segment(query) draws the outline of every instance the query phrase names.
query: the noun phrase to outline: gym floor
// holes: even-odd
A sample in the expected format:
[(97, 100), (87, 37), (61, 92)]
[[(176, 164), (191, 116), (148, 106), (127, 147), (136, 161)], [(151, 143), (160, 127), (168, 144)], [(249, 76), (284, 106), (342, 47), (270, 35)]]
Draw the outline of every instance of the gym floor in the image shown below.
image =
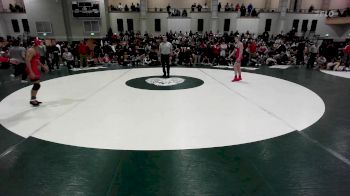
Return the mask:
[(100, 69), (69, 71), (65, 67), (44, 76), (38, 99), (44, 102), (39, 108), (29, 107), (30, 84), (21, 84), (19, 80), (10, 78), (11, 70), (0, 70), (0, 174), (0, 195), (186, 195), (350, 195), (350, 120), (348, 115), (350, 106), (350, 79), (317, 71), (291, 67), (249, 69), (243, 72), (243, 82), (231, 83), (233, 69), (215, 69), (203, 66), (189, 68), (175, 67), (171, 69), (172, 80), (166, 80), (170, 86), (163, 86), (161, 68), (122, 68), (114, 64)]

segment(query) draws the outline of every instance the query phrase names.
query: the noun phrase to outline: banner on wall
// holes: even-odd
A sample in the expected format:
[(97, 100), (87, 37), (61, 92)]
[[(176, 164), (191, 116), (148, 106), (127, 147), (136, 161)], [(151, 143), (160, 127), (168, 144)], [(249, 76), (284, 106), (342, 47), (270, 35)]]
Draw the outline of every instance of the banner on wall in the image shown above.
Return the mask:
[(98, 1), (72, 1), (72, 6), (73, 16), (76, 17), (90, 17), (99, 18), (100, 16), (100, 6)]

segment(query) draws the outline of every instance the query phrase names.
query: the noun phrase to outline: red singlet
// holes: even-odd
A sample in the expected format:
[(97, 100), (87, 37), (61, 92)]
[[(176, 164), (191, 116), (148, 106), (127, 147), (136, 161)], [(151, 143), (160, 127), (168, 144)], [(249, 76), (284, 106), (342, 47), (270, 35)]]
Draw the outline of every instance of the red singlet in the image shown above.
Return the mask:
[(35, 76), (35, 78), (29, 78), (33, 81), (38, 80), (40, 80), (40, 72), (38, 68), (38, 63), (40, 59), (40, 55), (41, 54), (37, 53), (32, 57), (31, 62), (31, 68)]
[[(241, 49), (237, 48), (236, 47), (236, 51), (235, 55), (236, 59), (238, 59), (240, 55), (240, 51), (239, 50)], [(240, 60), (240, 59), (239, 58), (239, 60)]]

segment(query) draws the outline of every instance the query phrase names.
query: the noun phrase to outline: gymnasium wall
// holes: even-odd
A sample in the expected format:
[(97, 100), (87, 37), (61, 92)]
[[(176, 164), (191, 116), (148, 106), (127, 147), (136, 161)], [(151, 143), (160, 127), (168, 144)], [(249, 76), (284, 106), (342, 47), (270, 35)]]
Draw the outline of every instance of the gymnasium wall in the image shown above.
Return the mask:
[(8, 28), (6, 23), (5, 22), (3, 17), (0, 17), (0, 37), (4, 37), (5, 38), (8, 34), (7, 30)]
[[(147, 31), (148, 33), (156, 35), (163, 34), (165, 34), (167, 31), (168, 27), (168, 23), (167, 19), (168, 15), (167, 13), (149, 13), (148, 12), (146, 21)], [(155, 19), (161, 19), (161, 31), (159, 32), (155, 32)]]
[(0, 0), (0, 12), (3, 12), (4, 10), (2, 1)]
[(117, 12), (119, 13), (111, 13), (109, 14), (111, 27), (113, 31), (114, 32), (118, 32), (117, 19), (123, 19), (123, 26), (124, 30), (126, 30), (128, 29), (127, 24), (127, 19), (133, 19), (134, 27), (134, 32), (141, 31), (140, 13), (121, 13)]
[(292, 28), (293, 20), (295, 19), (299, 19), (299, 32), (300, 32), (302, 24), (302, 20), (308, 20), (308, 29), (310, 29), (312, 20), (316, 20), (318, 21), (316, 30), (316, 34), (321, 36), (322, 37), (326, 36), (324, 35), (328, 33), (330, 37), (339, 40), (343, 40), (350, 37), (348, 33), (350, 28), (350, 25), (329, 25), (325, 24), (325, 17), (323, 17), (317, 14), (298, 14), (290, 13), (286, 15), (285, 32), (289, 32)]
[(211, 28), (211, 13), (190, 13), (191, 19), (191, 29), (189, 29), (193, 32), (197, 32), (198, 30), (198, 19), (204, 19), (203, 22), (203, 27), (204, 31)]
[[(0, 32), (7, 33), (6, 35), (17, 36), (19, 36), (23, 34), (23, 30), (22, 19), (26, 19), (28, 15), (24, 14), (5, 13), (0, 16), (3, 24), (0, 28), (4, 28), (6, 30), (0, 30)], [(14, 32), (11, 20), (13, 19), (18, 20), (19, 27), (20, 31), (19, 33)], [(32, 31), (32, 27), (30, 27), (31, 32)], [(35, 30), (34, 28), (33, 30)]]
[(10, 4), (15, 5), (17, 3), (19, 5), (23, 5), (24, 3), (24, 1), (22, 0), (1, 0), (2, 2), (2, 6), (4, 10), (9, 11), (9, 6)]
[(124, 6), (127, 4), (130, 9), (131, 4), (134, 3), (135, 7), (137, 3), (140, 3), (140, 0), (108, 0), (108, 5), (112, 5), (116, 6), (120, 4), (118, 3), (121, 3), (123, 7)]
[(271, 0), (271, 7), (269, 8), (274, 9), (278, 9), (279, 7), (279, 0)]
[[(234, 12), (236, 13), (228, 13), (222, 12), (218, 14), (219, 18), (218, 27), (219, 31), (222, 32), (224, 31), (224, 23), (225, 19), (230, 19), (230, 31), (236, 31), (237, 27), (237, 21), (238, 13)], [(210, 28), (207, 30), (211, 30)]]
[[(312, 29), (311, 28), (312, 20), (317, 20), (316, 35), (323, 37), (328, 33), (330, 38), (334, 38), (336, 40), (342, 40), (350, 38), (350, 25), (329, 25), (325, 24), (325, 18), (317, 14), (301, 14), (287, 13), (285, 20), (284, 28), (282, 29), (284, 33), (288, 32), (292, 29), (293, 19), (299, 19), (299, 33), (301, 33), (302, 20), (308, 20), (308, 30)], [(255, 19), (237, 18), (233, 15), (229, 15), (219, 14), (220, 18), (219, 25), (219, 29), (222, 33), (223, 29), (224, 19), (229, 17), (231, 20), (230, 30), (236, 31), (237, 30), (241, 33), (247, 30), (251, 32), (260, 34), (264, 32), (265, 28), (266, 19), (272, 19), (271, 29), (270, 34), (276, 34), (280, 33), (279, 25), (280, 21), (280, 13), (262, 13), (259, 15), (259, 19)]]
[[(106, 21), (108, 14), (106, 16), (106, 8), (109, 6), (105, 7), (105, 1), (101, 0), (99, 1), (100, 5), (100, 18), (79, 18), (73, 17), (72, 9), (68, 9), (68, 12), (71, 29), (72, 35), (72, 39), (73, 41), (77, 41), (81, 40), (85, 38), (97, 38), (104, 37), (107, 33), (108, 30)], [(84, 33), (83, 21), (85, 20), (95, 20), (99, 21), (100, 27), (100, 33), (96, 33), (93, 37), (88, 33)], [(81, 1), (85, 1), (83, 0), (78, 0)], [(87, 1), (91, 1), (89, 0), (84, 0)], [(61, 17), (62, 19), (63, 21), (63, 17)]]
[(64, 23), (63, 15), (64, 15), (62, 7), (62, 0), (25, 0), (24, 3), (25, 3), (26, 13), (26, 18), (28, 19), (30, 30), (30, 35), (33, 36), (37, 36), (36, 22), (50, 22), (52, 25), (53, 36), (58, 40), (65, 40), (67, 39), (66, 35), (66, 31)]
[(270, 34), (278, 34), (279, 32), (279, 22), (280, 14), (278, 13), (261, 13), (259, 16), (260, 19), (259, 22), (258, 32), (261, 33), (265, 31), (266, 18), (267, 19), (272, 19), (271, 22), (271, 29)]
[(301, 7), (303, 8), (301, 9), (309, 9), (312, 4), (314, 8), (315, 9), (321, 9), (322, 5), (322, 1), (324, 0), (303, 0), (302, 3)]
[(348, 7), (350, 7), (350, 0), (330, 0), (330, 9), (344, 9)]

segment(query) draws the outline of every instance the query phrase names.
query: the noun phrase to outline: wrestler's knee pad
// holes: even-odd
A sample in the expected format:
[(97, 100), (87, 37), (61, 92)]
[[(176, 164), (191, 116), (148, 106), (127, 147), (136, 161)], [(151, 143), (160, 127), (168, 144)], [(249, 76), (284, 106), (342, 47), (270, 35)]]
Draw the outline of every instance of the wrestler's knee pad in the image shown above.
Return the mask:
[(32, 90), (37, 91), (40, 89), (41, 85), (38, 83), (34, 83)]

